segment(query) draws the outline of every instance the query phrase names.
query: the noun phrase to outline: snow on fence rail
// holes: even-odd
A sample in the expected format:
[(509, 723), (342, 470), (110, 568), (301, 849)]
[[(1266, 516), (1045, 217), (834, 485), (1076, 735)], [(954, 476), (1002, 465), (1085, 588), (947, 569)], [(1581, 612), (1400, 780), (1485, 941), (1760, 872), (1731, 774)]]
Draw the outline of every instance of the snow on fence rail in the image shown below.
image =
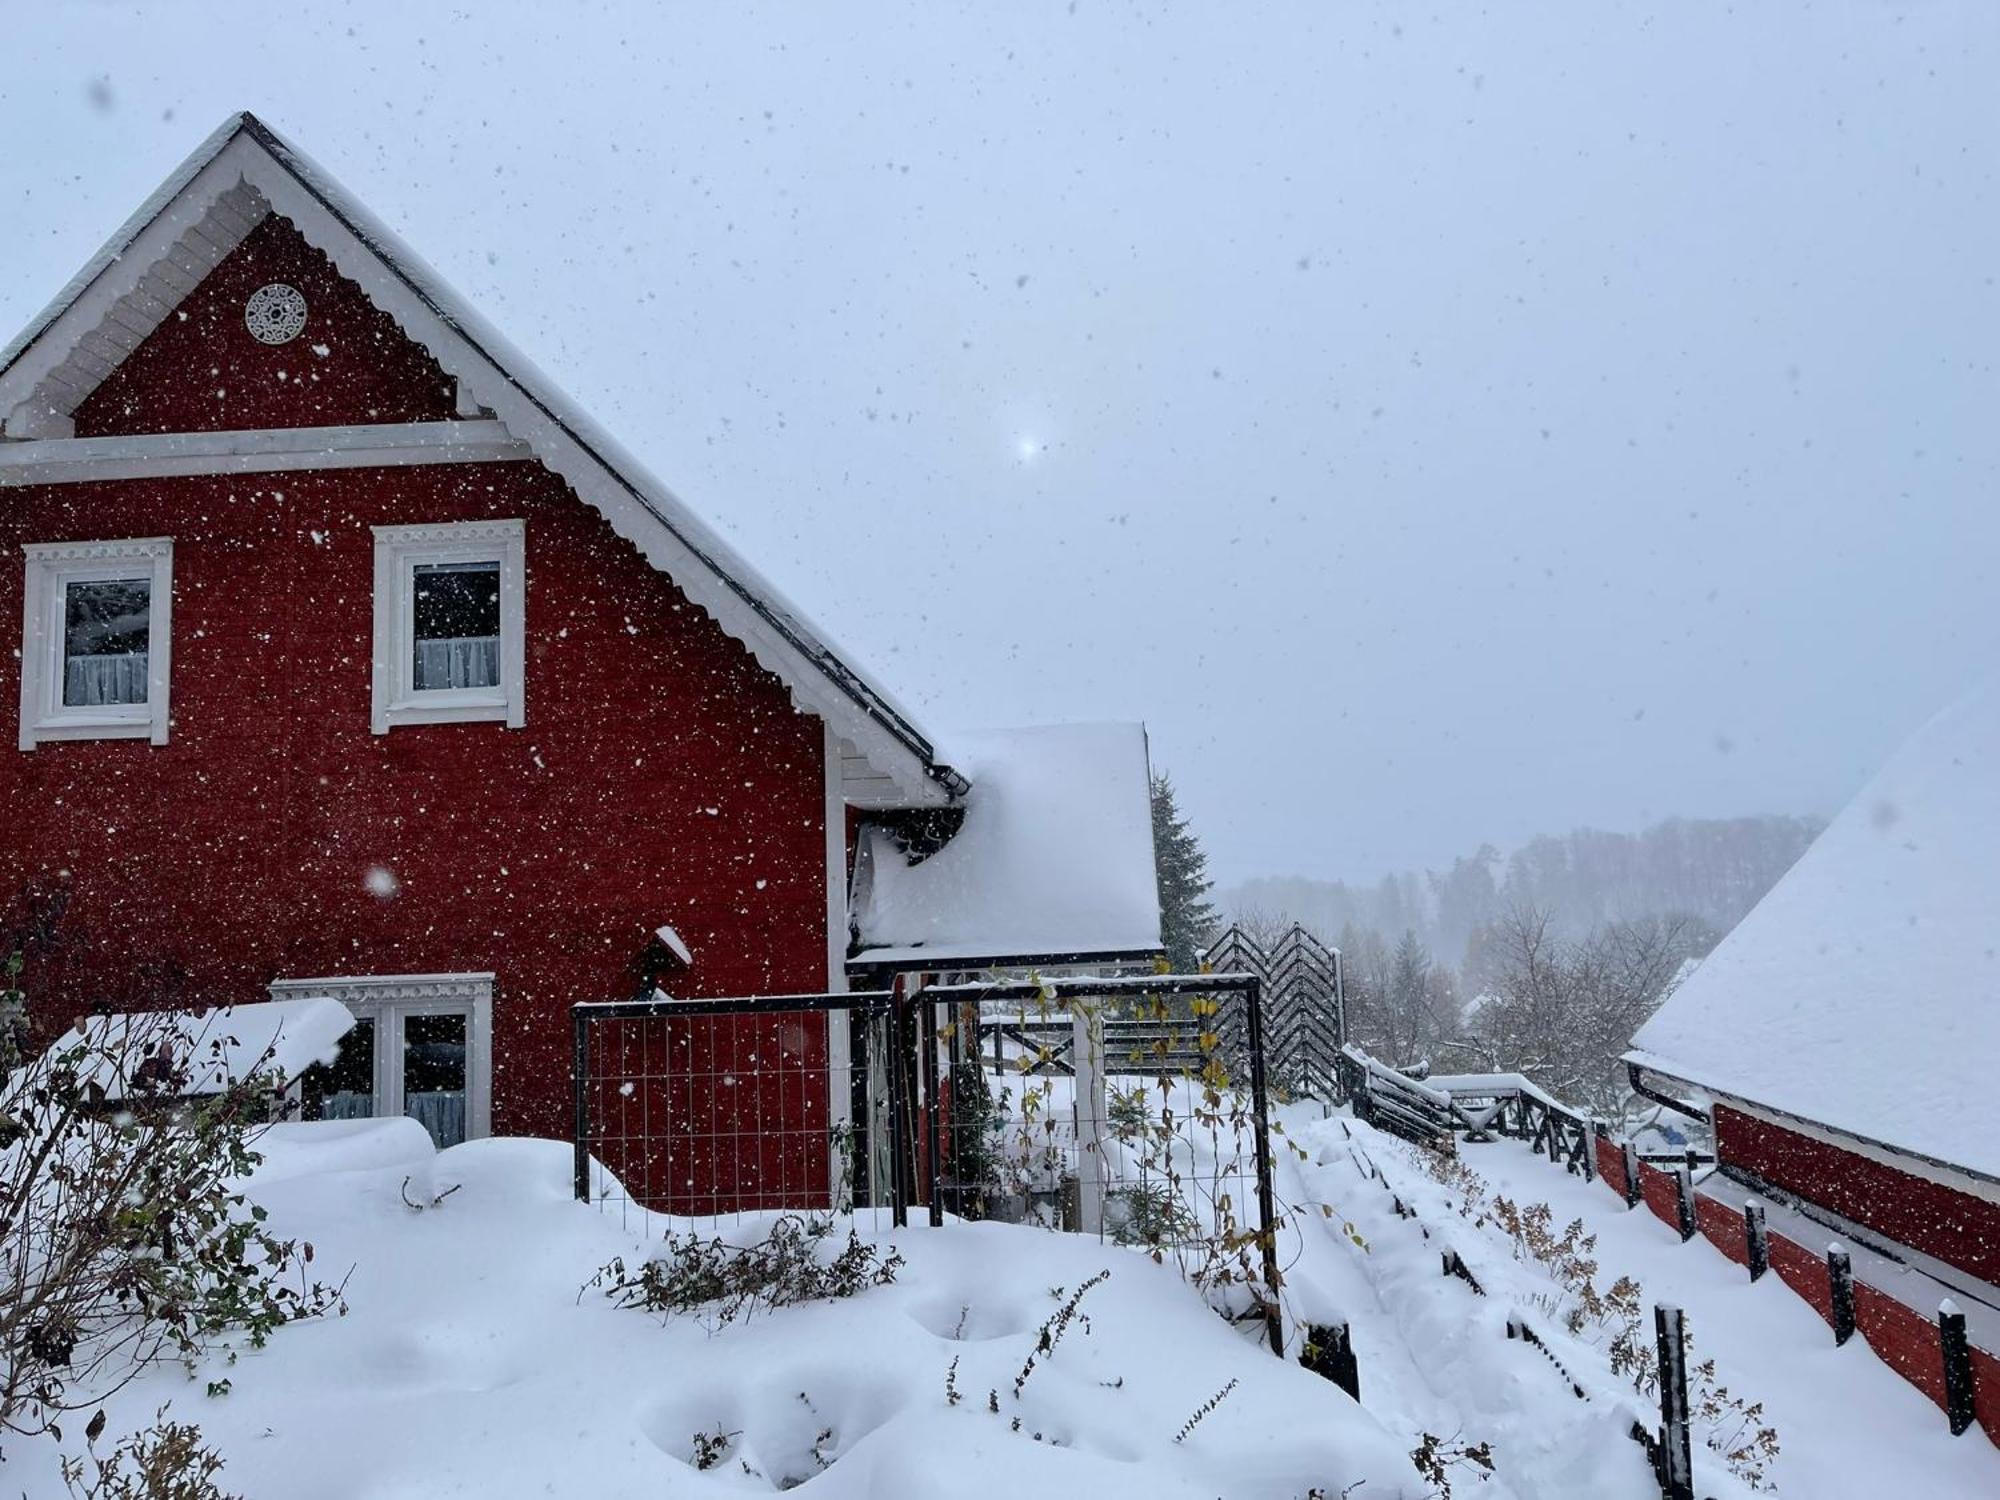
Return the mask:
[(1491, 1141), (1496, 1133), (1526, 1140), (1535, 1152), (1587, 1179), (1596, 1175), (1596, 1140), (1602, 1124), (1566, 1106), (1519, 1073), (1439, 1075), (1419, 1080), (1391, 1067), (1350, 1044), (1340, 1051), (1339, 1075), (1343, 1096), (1353, 1101), (1357, 1116), (1421, 1144), (1443, 1144), (1461, 1134), (1470, 1142)]

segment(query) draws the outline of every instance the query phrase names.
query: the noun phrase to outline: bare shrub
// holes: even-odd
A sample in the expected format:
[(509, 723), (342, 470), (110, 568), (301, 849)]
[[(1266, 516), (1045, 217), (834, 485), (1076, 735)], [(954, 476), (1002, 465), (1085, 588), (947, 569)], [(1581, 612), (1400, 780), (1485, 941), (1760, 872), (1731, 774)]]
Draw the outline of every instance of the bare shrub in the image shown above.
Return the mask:
[[(282, 1082), (261, 1057), (239, 1078), (220, 1077), (231, 1039), (193, 1036), (184, 1016), (161, 1014), (99, 1019), (13, 1073), (0, 1093), (0, 1430), (60, 1438), (62, 1414), (97, 1404), (156, 1361), (177, 1359), (189, 1369), (235, 1334), (259, 1348), (284, 1323), (341, 1309), (341, 1288), (310, 1279), (311, 1245), (275, 1236), (239, 1187), (261, 1159), (254, 1145), (262, 1127), (282, 1111)], [(155, 1428), (147, 1453), (172, 1448), (182, 1428)], [(207, 1093), (189, 1097), (198, 1074)]]
[(152, 1426), (128, 1436), (107, 1455), (64, 1459), (60, 1470), (72, 1500), (242, 1500), (219, 1486), (215, 1477), (225, 1465), (221, 1457), (204, 1443), (198, 1426), (167, 1421), (167, 1407), (161, 1407)]
[(1426, 1432), (1417, 1448), (1411, 1451), (1410, 1457), (1420, 1476), (1435, 1487), (1433, 1493), (1437, 1500), (1450, 1500), (1454, 1493), (1452, 1476), (1454, 1470), (1470, 1471), (1482, 1482), (1491, 1477), (1495, 1467), (1490, 1443), (1467, 1444), (1455, 1437), (1448, 1439)]

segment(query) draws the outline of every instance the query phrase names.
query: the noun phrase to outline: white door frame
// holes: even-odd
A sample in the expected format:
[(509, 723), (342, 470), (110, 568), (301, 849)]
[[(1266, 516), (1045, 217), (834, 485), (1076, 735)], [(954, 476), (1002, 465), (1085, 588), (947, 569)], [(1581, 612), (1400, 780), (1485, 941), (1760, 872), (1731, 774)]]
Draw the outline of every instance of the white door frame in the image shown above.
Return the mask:
[(483, 1138), (491, 1134), (492, 1003), (495, 974), (488, 972), (371, 976), (331, 976), (274, 980), (268, 987), (272, 1000), (326, 996), (342, 1002), (357, 1018), (372, 1021), (375, 1028), (374, 1078), (375, 1114), (379, 1119), (403, 1114), (403, 1019), (409, 1016), (468, 1015), (466, 1139)]

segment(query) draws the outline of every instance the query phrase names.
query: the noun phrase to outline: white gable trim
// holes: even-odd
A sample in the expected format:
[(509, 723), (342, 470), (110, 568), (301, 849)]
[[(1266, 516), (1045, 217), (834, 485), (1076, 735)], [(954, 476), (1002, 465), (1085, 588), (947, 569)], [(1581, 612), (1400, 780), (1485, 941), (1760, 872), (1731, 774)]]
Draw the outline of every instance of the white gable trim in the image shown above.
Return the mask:
[(116, 479), (532, 460), (533, 448), (510, 435), (501, 422), (489, 420), (250, 430), (0, 442), (0, 488)]
[(151, 218), (109, 246), (18, 344), (0, 372), (0, 409), (6, 437), (64, 437), (67, 415), (36, 394), (42, 383), (224, 196), (246, 186), (293, 225), (459, 382), (464, 399), (493, 414), (721, 627), (785, 684), (796, 706), (817, 716), (901, 790), (904, 806), (948, 803), (965, 785), (894, 703), (839, 659), (778, 597), (757, 592), (738, 575), (748, 572), (667, 490), (622, 454), (412, 256), (310, 164), (249, 116), (238, 116), (200, 149), (141, 212)]
[[(122, 233), (92, 260), (45, 314), (11, 349), (0, 373), (0, 430), (7, 437), (68, 437), (74, 432), (69, 413), (116, 365), (109, 347), (94, 356), (86, 346), (113, 318), (122, 302), (158, 302), (151, 331), (269, 209), (241, 189), (247, 178), (229, 157), (242, 138), (240, 122), (232, 122), (214, 135), (153, 196), (131, 223), (141, 227), (128, 239)], [(225, 200), (241, 205), (240, 227), (225, 247), (220, 235), (203, 233), (202, 226)], [(80, 388), (62, 373), (68, 370), (88, 379), (88, 388)], [(191, 236), (204, 247), (194, 252), (181, 242)]]

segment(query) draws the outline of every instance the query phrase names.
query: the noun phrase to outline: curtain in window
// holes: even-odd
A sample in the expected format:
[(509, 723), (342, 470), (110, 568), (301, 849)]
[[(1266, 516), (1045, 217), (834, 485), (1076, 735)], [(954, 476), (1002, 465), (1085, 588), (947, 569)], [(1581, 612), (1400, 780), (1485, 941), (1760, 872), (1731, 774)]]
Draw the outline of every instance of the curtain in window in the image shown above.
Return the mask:
[(463, 1091), (407, 1092), (405, 1099), (405, 1113), (422, 1123), (440, 1149), (463, 1142), (466, 1138), (466, 1096)]
[(351, 1120), (373, 1118), (375, 1111), (373, 1094), (357, 1092), (337, 1092), (327, 1094), (322, 1098), (320, 1106), (320, 1117), (327, 1120)]
[(415, 687), (419, 690), (496, 687), (500, 681), (500, 642), (498, 636), (419, 639), (415, 644)]
[(74, 707), (145, 703), (148, 699), (149, 652), (140, 652), (68, 656), (65, 661), (63, 704)]

